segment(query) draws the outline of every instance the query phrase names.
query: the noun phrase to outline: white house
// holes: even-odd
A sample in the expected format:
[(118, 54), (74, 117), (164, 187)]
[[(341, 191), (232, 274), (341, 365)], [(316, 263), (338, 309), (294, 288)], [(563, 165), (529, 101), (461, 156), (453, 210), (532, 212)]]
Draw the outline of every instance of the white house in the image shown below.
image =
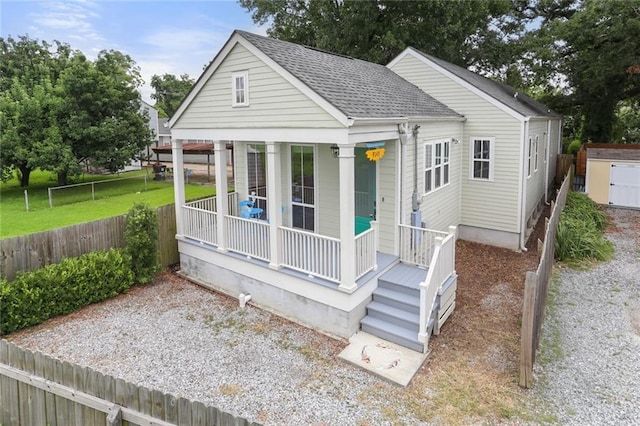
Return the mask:
[(527, 238), (539, 215), (543, 202), (548, 202), (555, 174), (557, 154), (561, 153), (561, 117), (542, 104), (504, 84), (493, 81), (460, 67), (408, 47), (388, 65), (391, 70), (419, 87), (427, 93), (466, 117), (463, 133), (463, 170), (460, 206), (461, 214), (458, 231), (460, 238), (519, 250), (524, 248)]
[[(360, 329), (417, 350), (425, 350), (430, 333), (436, 333), (455, 307), (456, 274), (454, 269), (456, 225), (465, 224), (470, 175), (469, 167), (490, 171), (490, 181), (503, 180), (503, 170), (494, 160), (494, 143), (480, 144), (492, 154), (487, 166), (470, 159), (466, 118), (388, 67), (236, 30), (196, 83), (171, 120), (178, 240), (182, 273), (194, 281), (258, 305), (328, 333), (347, 338)], [(230, 141), (234, 148), (235, 193), (185, 204), (182, 142), (195, 139), (213, 139), (218, 159)], [(227, 178), (222, 168), (216, 168), (216, 187), (218, 195), (227, 192)], [(518, 211), (518, 196), (512, 207)], [(517, 235), (517, 227), (506, 229)]]

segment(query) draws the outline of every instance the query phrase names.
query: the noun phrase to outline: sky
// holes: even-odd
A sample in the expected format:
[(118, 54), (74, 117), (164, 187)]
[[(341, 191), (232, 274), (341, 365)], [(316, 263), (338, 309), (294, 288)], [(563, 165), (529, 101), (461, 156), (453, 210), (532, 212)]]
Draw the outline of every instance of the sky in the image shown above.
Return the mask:
[(186, 73), (195, 80), (199, 77), (203, 69), (219, 51), (234, 29), (240, 29), (264, 35), (267, 28), (254, 25), (249, 13), (235, 1), (221, 0), (173, 1), (149, 1), (53, 0), (45, 1), (21, 0), (0, 0), (0, 36), (4, 38), (10, 35), (15, 38), (28, 34), (30, 38), (52, 42), (56, 40), (67, 43), (73, 48), (80, 50), (88, 57), (94, 59), (101, 50), (116, 50), (128, 54), (140, 68), (145, 85), (140, 89), (144, 100), (153, 104), (150, 95), (153, 91), (149, 85), (152, 75), (173, 74), (177, 76)]

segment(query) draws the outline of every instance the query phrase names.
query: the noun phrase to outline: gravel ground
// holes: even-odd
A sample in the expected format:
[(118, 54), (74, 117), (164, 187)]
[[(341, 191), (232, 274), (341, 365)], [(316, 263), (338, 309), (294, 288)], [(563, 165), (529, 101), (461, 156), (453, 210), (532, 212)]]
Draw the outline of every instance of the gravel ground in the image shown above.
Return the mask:
[(540, 353), (535, 370), (536, 380), (534, 393), (550, 415), (549, 420), (566, 425), (640, 425), (640, 211), (617, 209), (607, 209), (614, 225), (607, 231), (607, 238), (614, 244), (615, 254), (611, 261), (599, 264), (585, 271), (566, 268), (561, 269), (550, 293), (551, 301), (543, 328)]
[[(241, 310), (235, 300), (208, 291), (166, 273), (155, 285), (134, 289), (128, 294), (13, 335), (9, 339), (20, 346), (45, 353), (63, 360), (91, 367), (103, 373), (151, 388), (215, 406), (227, 412), (269, 425), (330, 424), (385, 424), (384, 409), (390, 402), (383, 397), (396, 387), (336, 359), (337, 353), (345, 346), (345, 342), (332, 339), (250, 306)], [(409, 416), (394, 419), (406, 423), (420, 423)]]

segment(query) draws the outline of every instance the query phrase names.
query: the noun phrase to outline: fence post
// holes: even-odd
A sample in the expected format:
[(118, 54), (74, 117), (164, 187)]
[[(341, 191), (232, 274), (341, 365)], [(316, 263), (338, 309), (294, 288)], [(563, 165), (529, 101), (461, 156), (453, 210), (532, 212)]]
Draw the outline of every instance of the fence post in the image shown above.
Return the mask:
[(24, 195), (26, 207), (26, 211), (28, 212), (30, 211), (29, 206), (28, 192), (25, 188), (24, 193)]
[(535, 327), (536, 299), (536, 295), (538, 284), (538, 277), (536, 273), (529, 271), (526, 276), (523, 306), (521, 333), (520, 375), (519, 383), (521, 387), (530, 388), (532, 381), (532, 377), (533, 363), (535, 359), (534, 334)]
[(49, 205), (51, 209), (53, 207), (52, 198), (52, 193), (51, 188), (48, 188), (48, 191)]

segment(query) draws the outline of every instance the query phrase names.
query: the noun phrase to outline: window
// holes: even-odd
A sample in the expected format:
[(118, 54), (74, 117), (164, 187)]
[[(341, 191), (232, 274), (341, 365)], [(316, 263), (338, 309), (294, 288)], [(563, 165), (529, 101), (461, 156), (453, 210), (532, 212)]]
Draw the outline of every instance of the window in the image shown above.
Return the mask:
[(493, 162), (494, 138), (471, 138), (471, 146), (472, 166), (471, 177), (474, 179), (489, 180), (493, 180)]
[(528, 161), (527, 176), (531, 178), (532, 160), (533, 144), (533, 140), (530, 136), (528, 142)]
[(314, 146), (291, 146), (291, 175), (292, 227), (315, 232), (315, 201)]
[(449, 140), (429, 142), (425, 144), (424, 169), (424, 193), (430, 192), (449, 183), (449, 172), (450, 164), (449, 160), (450, 144)]
[(247, 172), (248, 192), (249, 196), (254, 202), (254, 207), (263, 209), (262, 218), (267, 218), (267, 197), (266, 174), (266, 165), (265, 144), (249, 144), (247, 147)]
[(244, 72), (232, 73), (232, 106), (249, 106), (249, 92), (248, 71), (242, 71)]
[(537, 171), (538, 169), (539, 140), (539, 136), (537, 134), (535, 137), (534, 147), (535, 145), (534, 160), (534, 171)]

